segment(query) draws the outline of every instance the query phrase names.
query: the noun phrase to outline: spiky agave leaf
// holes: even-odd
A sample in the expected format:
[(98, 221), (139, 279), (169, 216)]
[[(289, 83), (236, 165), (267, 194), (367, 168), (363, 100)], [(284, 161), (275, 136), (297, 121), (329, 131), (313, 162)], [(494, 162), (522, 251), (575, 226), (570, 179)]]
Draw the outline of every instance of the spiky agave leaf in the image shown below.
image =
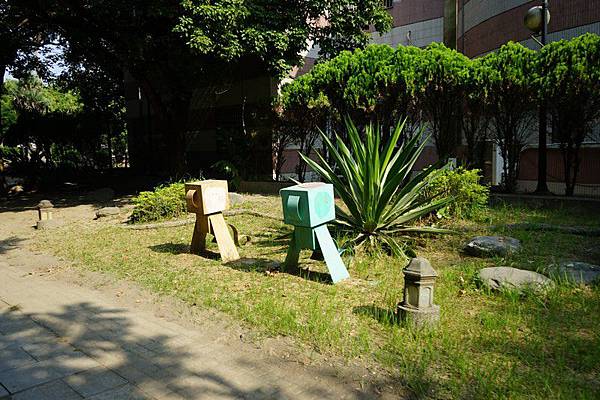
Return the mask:
[(336, 206), (337, 223), (343, 228), (353, 232), (355, 245), (377, 242), (386, 244), (394, 254), (402, 253), (403, 248), (392, 235), (400, 233), (442, 233), (448, 230), (430, 227), (416, 227), (411, 225), (412, 222), (446, 205), (451, 199), (442, 197), (430, 199), (423, 199), (421, 194), (429, 175), (439, 173), (435, 165), (412, 177), (412, 170), (426, 143), (428, 138), (420, 142), (422, 130), (397, 148), (398, 142), (404, 129), (405, 121), (398, 123), (383, 149), (380, 143), (380, 128), (370, 125), (365, 128), (363, 140), (357, 128), (350, 119), (346, 119), (347, 143), (336, 133), (334, 142), (320, 130), (322, 139), (330, 154), (336, 169), (317, 152), (318, 162), (300, 153), (301, 158), (326, 182), (333, 184), (336, 192), (348, 209), (348, 213)]

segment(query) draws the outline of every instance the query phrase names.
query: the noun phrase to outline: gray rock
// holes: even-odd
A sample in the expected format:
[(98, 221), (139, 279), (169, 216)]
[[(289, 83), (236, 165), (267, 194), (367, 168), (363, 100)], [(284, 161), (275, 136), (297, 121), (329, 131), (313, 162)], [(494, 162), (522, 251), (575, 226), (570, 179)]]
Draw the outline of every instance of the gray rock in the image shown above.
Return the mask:
[(102, 188), (88, 193), (86, 197), (90, 200), (93, 201), (100, 202), (104, 202), (112, 200), (114, 198), (115, 194), (114, 190), (110, 188)]
[(519, 251), (521, 247), (521, 244), (519, 240), (511, 237), (501, 236), (477, 236), (467, 243), (464, 249), (465, 252), (470, 255), (479, 257), (502, 256), (506, 256)]
[(20, 194), (21, 193), (25, 191), (21, 185), (14, 185), (16, 186), (12, 186), (9, 190), (9, 194), (14, 195)]
[(553, 281), (544, 275), (528, 270), (524, 270), (508, 267), (490, 267), (479, 270), (479, 278), (484, 285), (492, 289), (511, 289), (522, 290), (526, 288), (537, 290), (548, 288), (553, 286)]
[(244, 199), (242, 195), (234, 192), (229, 192), (229, 197), (230, 205), (233, 206), (240, 204), (244, 203)]
[(105, 207), (96, 211), (96, 217), (99, 218), (117, 215), (119, 215), (121, 211), (119, 207)]
[(551, 265), (548, 269), (548, 271), (552, 277), (563, 279), (579, 284), (583, 284), (588, 285), (596, 283), (596, 284), (600, 284), (600, 266), (583, 262), (571, 261), (567, 262), (563, 262), (557, 265)]

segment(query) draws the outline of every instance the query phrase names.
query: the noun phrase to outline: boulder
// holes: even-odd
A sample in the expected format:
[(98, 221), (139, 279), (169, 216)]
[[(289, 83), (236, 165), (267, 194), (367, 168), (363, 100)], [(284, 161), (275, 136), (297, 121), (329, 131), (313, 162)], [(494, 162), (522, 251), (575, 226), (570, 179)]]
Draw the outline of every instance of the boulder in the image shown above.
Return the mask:
[(234, 205), (242, 204), (244, 201), (244, 199), (242, 195), (234, 192), (229, 192), (229, 201), (231, 206), (236, 206)]
[(519, 240), (511, 237), (501, 236), (477, 236), (469, 241), (464, 249), (465, 253), (473, 256), (482, 257), (500, 256), (503, 257), (519, 251), (521, 247), (521, 244)]
[(490, 267), (479, 270), (479, 278), (483, 285), (495, 290), (504, 289), (522, 290), (528, 288), (535, 290), (548, 288), (553, 285), (553, 281), (544, 275), (531, 271), (508, 267)]
[(560, 279), (566, 279), (574, 283), (588, 285), (596, 283), (596, 284), (600, 284), (600, 266), (583, 262), (573, 261), (566, 262), (563, 262), (557, 265), (552, 265), (547, 269), (551, 276)]
[(96, 217), (99, 218), (111, 216), (119, 215), (121, 211), (119, 207), (105, 207), (96, 211)]
[(12, 195), (16, 195), (20, 194), (24, 192), (23, 186), (19, 185), (14, 185), (16, 186), (12, 186), (9, 190), (9, 194)]

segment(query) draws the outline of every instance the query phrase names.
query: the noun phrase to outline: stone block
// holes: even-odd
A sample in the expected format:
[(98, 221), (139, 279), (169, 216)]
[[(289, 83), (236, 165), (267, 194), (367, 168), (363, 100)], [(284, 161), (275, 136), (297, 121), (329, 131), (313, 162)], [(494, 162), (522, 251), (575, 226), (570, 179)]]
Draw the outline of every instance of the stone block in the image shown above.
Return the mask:
[(121, 211), (119, 207), (104, 207), (96, 211), (96, 218), (100, 218), (112, 216), (119, 215)]
[(62, 377), (63, 375), (48, 362), (40, 362), (17, 368), (10, 369), (0, 373), (0, 382), (9, 392), (14, 393), (22, 391), (54, 380)]
[(81, 396), (79, 395), (63, 381), (59, 380), (56, 380), (51, 382), (17, 393), (12, 396), (12, 400), (80, 400)]
[(89, 398), (89, 400), (149, 400), (153, 397), (144, 394), (144, 393), (134, 386), (130, 384), (122, 387), (107, 391)]
[(88, 397), (113, 389), (123, 386), (128, 383), (126, 380), (115, 373), (103, 367), (98, 367), (63, 378), (65, 382), (78, 393), (84, 397)]

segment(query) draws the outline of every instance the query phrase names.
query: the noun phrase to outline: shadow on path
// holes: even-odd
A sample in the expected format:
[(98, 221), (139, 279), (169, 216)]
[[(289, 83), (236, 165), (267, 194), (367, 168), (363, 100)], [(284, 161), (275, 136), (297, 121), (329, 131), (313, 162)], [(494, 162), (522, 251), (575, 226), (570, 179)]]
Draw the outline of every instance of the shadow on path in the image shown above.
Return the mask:
[[(103, 308), (84, 302), (67, 306), (59, 313), (29, 315), (21, 313), (13, 307), (0, 313), (0, 346), (2, 353), (0, 364), (0, 383), (13, 393), (37, 387), (53, 385), (70, 394), (69, 387), (85, 398), (106, 392), (106, 399), (122, 391), (139, 392), (140, 398), (153, 398), (158, 395), (147, 391), (166, 394), (172, 391), (188, 399), (199, 398), (285, 398), (279, 385), (238, 385), (235, 378), (249, 378), (241, 373), (237, 376), (226, 376), (218, 372), (221, 364), (217, 358), (210, 356), (211, 348), (206, 348), (204, 359), (198, 351), (190, 352), (193, 342), (186, 343), (182, 335), (167, 335), (163, 334), (145, 335), (134, 331), (132, 322), (123, 314), (123, 310)], [(110, 370), (101, 366), (97, 361), (109, 366)], [(68, 336), (68, 342), (64, 340), (63, 335)]]

